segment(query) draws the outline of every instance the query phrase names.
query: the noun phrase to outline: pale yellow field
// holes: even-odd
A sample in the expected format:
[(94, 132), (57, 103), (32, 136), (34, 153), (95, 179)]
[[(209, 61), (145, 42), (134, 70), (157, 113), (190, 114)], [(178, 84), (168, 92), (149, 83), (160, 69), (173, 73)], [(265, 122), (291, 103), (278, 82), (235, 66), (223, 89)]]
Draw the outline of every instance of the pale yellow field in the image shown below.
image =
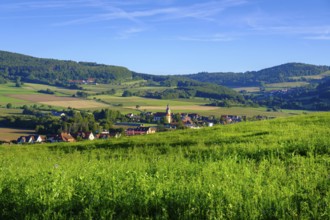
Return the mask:
[(102, 103), (100, 103), (90, 100), (74, 100), (72, 101), (51, 101), (39, 102), (39, 103), (46, 105), (58, 106), (67, 108), (68, 107), (80, 109), (87, 108), (106, 108), (110, 106)]
[(51, 95), (41, 94), (32, 94), (28, 95), (10, 95), (10, 97), (18, 98), (22, 100), (26, 100), (26, 101), (48, 105), (63, 107), (67, 108), (68, 107), (81, 109), (84, 108), (102, 108), (109, 107), (108, 105), (94, 101), (95, 100), (84, 100), (76, 98), (70, 97), (63, 97)]
[[(176, 111), (181, 110), (198, 111), (210, 111), (219, 109), (219, 107), (208, 106), (204, 106), (193, 105), (189, 106), (170, 106), (171, 110), (175, 110)], [(162, 110), (166, 109), (166, 106), (143, 106), (143, 109), (150, 110), (150, 111), (155, 110)], [(136, 106), (129, 106), (126, 108), (135, 109), (136, 109)]]
[(32, 130), (19, 129), (5, 128), (0, 127), (0, 140), (5, 141), (17, 140), (20, 136), (24, 136), (34, 134), (34, 131)]

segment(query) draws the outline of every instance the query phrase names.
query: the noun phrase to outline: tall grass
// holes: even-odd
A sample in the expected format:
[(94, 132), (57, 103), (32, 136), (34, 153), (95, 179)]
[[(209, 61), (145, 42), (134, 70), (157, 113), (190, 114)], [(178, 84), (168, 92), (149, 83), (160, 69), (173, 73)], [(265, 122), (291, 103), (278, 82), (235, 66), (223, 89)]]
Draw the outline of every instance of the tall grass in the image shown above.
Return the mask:
[(0, 147), (0, 219), (7, 219), (183, 219), (330, 219), (330, 213), (330, 135), (330, 114), (318, 114), (314, 115), (294, 117), (285, 119), (241, 124), (196, 130), (188, 130), (115, 140), (66, 144)]

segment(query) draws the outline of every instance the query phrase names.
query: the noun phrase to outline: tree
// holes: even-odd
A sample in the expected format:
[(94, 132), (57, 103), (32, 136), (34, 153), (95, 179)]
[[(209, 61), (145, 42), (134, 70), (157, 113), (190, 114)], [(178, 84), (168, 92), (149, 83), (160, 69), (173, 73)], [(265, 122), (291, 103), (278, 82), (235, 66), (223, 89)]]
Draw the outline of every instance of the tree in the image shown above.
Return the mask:
[(127, 90), (125, 90), (122, 95), (122, 97), (129, 97), (133, 95), (132, 92), (131, 92)]
[(6, 106), (7, 110), (8, 109), (12, 108), (12, 104), (10, 103), (9, 102)]
[(22, 86), (21, 79), (20, 77), (17, 77), (15, 85), (17, 87), (21, 87)]

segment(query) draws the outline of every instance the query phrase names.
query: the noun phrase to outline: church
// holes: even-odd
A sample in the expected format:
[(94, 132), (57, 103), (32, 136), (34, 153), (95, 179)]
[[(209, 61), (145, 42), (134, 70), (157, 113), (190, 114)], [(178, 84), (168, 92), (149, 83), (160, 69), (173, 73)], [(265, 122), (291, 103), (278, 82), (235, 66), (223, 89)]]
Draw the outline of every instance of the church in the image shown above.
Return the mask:
[(154, 114), (154, 121), (164, 121), (165, 124), (171, 124), (172, 122), (172, 114), (170, 109), (169, 104), (168, 104), (165, 112), (158, 112)]

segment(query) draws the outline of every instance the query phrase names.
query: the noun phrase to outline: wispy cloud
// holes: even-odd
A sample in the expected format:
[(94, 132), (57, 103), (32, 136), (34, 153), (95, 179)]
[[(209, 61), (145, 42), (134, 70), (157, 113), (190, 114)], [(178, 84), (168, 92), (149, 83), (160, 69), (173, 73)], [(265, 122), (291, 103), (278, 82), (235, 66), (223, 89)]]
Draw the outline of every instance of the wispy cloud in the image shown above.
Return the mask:
[(182, 37), (178, 37), (178, 40), (184, 41), (188, 41), (205, 42), (225, 42), (234, 40), (234, 38), (229, 36), (227, 36), (223, 34), (214, 34), (216, 35), (206, 36), (198, 36)]
[(17, 2), (1, 4), (0, 9), (5, 10), (34, 10), (38, 9), (63, 8), (82, 7), (86, 7), (91, 6), (92, 1), (88, 0), (72, 0), (68, 1), (61, 0), (57, 1), (31, 1)]
[(141, 32), (143, 32), (147, 30), (146, 28), (132, 27), (127, 29), (123, 31), (122, 31), (117, 35), (119, 35), (118, 39), (126, 39), (131, 37), (132, 36)]
[(213, 20), (212, 15), (213, 16), (228, 8), (238, 6), (246, 3), (246, 0), (224, 0), (220, 1), (209, 1), (205, 3), (192, 4), (183, 6), (154, 7), (141, 10), (131, 10), (129, 7), (125, 8), (121, 3), (115, 2), (112, 4), (106, 3), (102, 1), (98, 1), (92, 6), (97, 7), (103, 10), (107, 10), (102, 12), (96, 13), (91, 16), (77, 19), (60, 23), (58, 25), (68, 25), (88, 23), (119, 19), (125, 19), (137, 22), (140, 18), (140, 22), (146, 22), (143, 18), (149, 18), (155, 21), (169, 20), (173, 20), (185, 18), (204, 19)]

